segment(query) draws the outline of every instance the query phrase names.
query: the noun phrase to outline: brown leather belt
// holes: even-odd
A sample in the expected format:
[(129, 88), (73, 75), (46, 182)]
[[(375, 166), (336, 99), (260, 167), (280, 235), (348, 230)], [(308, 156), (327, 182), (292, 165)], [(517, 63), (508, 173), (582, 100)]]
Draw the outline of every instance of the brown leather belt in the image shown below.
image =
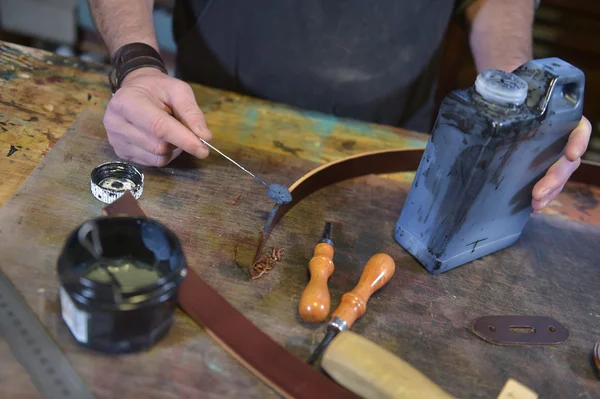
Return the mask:
[[(254, 325), (209, 285), (194, 270), (188, 269), (188, 273), (180, 289), (179, 302), (180, 306), (194, 321), (200, 325), (233, 356), (268, 385), (287, 398), (357, 398), (353, 393), (338, 385), (293, 355)], [(417, 171), (424, 149), (393, 149), (360, 154), (326, 164), (308, 173), (294, 183), (290, 188), (293, 199), (291, 203), (281, 206), (275, 216), (270, 230), (261, 235), (257, 253), (260, 254), (274, 226), (293, 206), (309, 195), (322, 188), (348, 179), (373, 174), (382, 174)], [(123, 214), (146, 216), (131, 194), (127, 193), (104, 209), (106, 215)], [(600, 186), (600, 164), (589, 162), (582, 162), (581, 166), (572, 176), (570, 180)]]
[[(195, 322), (201, 326), (236, 359), (268, 385), (287, 398), (359, 398), (355, 394), (339, 385), (289, 352), (257, 327), (208, 284), (192, 269), (188, 268), (186, 276), (179, 291), (178, 299), (179, 305)], [(104, 214), (109, 215), (121, 214), (148, 217), (130, 192), (126, 192), (123, 196), (104, 208)]]
[[(332, 162), (321, 166), (304, 175), (290, 186), (289, 190), (292, 195), (292, 201), (279, 207), (270, 226), (269, 230), (261, 233), (254, 260), (256, 261), (263, 251), (270, 234), (277, 223), (289, 210), (303, 199), (322, 188), (345, 180), (375, 174), (386, 174), (404, 172), (413, 172), (417, 170), (424, 151), (423, 147), (418, 149), (394, 149), (377, 151), (359, 154)], [(595, 162), (583, 161), (580, 166), (571, 176), (570, 181), (580, 182), (600, 186), (600, 164)]]

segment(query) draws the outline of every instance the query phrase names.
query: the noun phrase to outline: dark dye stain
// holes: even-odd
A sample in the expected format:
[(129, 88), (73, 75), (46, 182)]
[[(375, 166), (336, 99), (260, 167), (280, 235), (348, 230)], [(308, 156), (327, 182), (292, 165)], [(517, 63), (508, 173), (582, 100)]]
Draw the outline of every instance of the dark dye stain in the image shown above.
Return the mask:
[(552, 143), (546, 148), (537, 155), (532, 161), (529, 166), (529, 170), (534, 170), (541, 166), (544, 163), (548, 162), (548, 160), (552, 160), (552, 164), (559, 158), (562, 152), (568, 141), (568, 136), (565, 135), (556, 140)]
[(48, 139), (50, 148), (51, 146), (52, 148), (57, 141), (57, 138), (54, 137), (49, 130), (46, 132), (41, 133)]
[(283, 143), (279, 141), (275, 140), (274, 142), (273, 140), (273, 145), (277, 148), (282, 150), (283, 151), (291, 154), (295, 156), (299, 157), (298, 152), (303, 150), (300, 148), (292, 148), (287, 146)]
[(503, 181), (505, 177), (504, 175), (499, 182), (497, 184), (495, 188), (495, 190), (499, 190), (498, 189)]
[(9, 150), (7, 156), (8, 157), (12, 156), (14, 153), (18, 151), (18, 148), (13, 145), (11, 145)]
[(226, 102), (230, 102), (230, 103), (234, 101), (232, 98), (228, 97), (223, 100)]
[(352, 140), (347, 140), (342, 143), (342, 147), (347, 150), (351, 150), (355, 147), (356, 143), (356, 141)]
[(514, 194), (509, 203), (512, 206), (511, 213), (513, 215), (517, 214), (527, 208), (531, 206), (531, 195), (533, 188), (538, 181), (544, 176), (545, 172), (543, 171), (537, 175), (527, 184), (520, 190)]
[[(436, 258), (440, 258), (445, 251), (449, 241), (462, 226), (470, 209), (478, 194), (485, 185), (486, 177), (485, 172), (477, 172), (482, 169), (474, 168), (479, 160), (490, 161), (494, 155), (494, 150), (487, 146), (478, 145), (465, 148), (452, 165), (453, 183), (449, 184), (445, 193), (441, 193), (440, 190), (431, 190), (434, 195), (434, 201), (447, 205), (445, 211), (437, 214), (432, 224), (437, 227), (430, 237), (428, 245), (429, 250)], [(437, 156), (432, 168), (437, 169), (442, 168), (441, 159)]]
[(589, 216), (590, 216), (589, 210), (592, 210), (599, 206), (599, 201), (595, 198), (594, 194), (588, 186), (574, 189), (566, 188), (564, 191), (573, 195), (575, 208), (579, 211)]
[(3, 131), (3, 132), (7, 132), (8, 130), (6, 128), (2, 127), (0, 127)]
[(39, 121), (39, 118), (34, 116), (31, 117), (26, 121), (31, 122), (35, 122)]
[(63, 159), (64, 162), (67, 163), (71, 162), (72, 161), (73, 155), (69, 153), (65, 153)]
[(205, 114), (207, 112), (217, 111), (221, 109), (222, 103), (220, 100), (216, 100), (206, 108)]
[(93, 96), (89, 93), (88, 92), (87, 99), (89, 101), (90, 101), (92, 97)]
[(63, 81), (63, 79), (61, 77), (57, 76), (49, 76), (51, 77), (47, 77), (46, 80), (49, 83), (59, 83)]
[(17, 224), (20, 225), (21, 225), (23, 220), (23, 216), (20, 216), (17, 221)]
[(9, 80), (11, 80), (15, 78), (17, 72), (10, 70), (7, 71), (0, 71), (0, 79)]
[(0, 121), (0, 125), (5, 126), (7, 126), (7, 122), (4, 122)]
[(38, 85), (45, 85), (45, 81), (41, 79), (37, 78), (35, 79), (34, 80), (35, 84)]

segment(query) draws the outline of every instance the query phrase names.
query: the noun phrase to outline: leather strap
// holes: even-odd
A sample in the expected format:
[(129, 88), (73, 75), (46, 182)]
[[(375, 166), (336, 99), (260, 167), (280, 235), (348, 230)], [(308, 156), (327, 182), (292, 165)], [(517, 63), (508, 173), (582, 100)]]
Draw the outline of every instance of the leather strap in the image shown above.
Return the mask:
[(137, 69), (144, 67), (150, 67), (157, 68), (167, 75), (167, 70), (163, 61), (159, 53), (152, 47), (144, 43), (129, 43), (119, 48), (113, 56), (111, 62), (113, 67), (109, 74), (109, 81), (111, 88), (113, 94), (120, 88), (123, 80), (128, 74)]
[[(281, 218), (294, 206), (306, 197), (322, 188), (348, 179), (365, 176), (372, 174), (386, 174), (404, 172), (413, 172), (417, 170), (424, 152), (424, 148), (418, 149), (394, 149), (377, 151), (359, 154), (338, 160), (321, 166), (304, 175), (290, 186), (289, 190), (292, 195), (292, 201), (278, 208), (268, 231), (261, 232), (254, 261), (259, 258), (273, 229)], [(570, 181), (578, 182), (600, 186), (600, 163), (582, 161), (581, 165), (571, 176)]]
[[(349, 398), (358, 399), (358, 396), (339, 385), (289, 352), (257, 327), (189, 267), (186, 276), (180, 288), (178, 297), (179, 305), (187, 314), (234, 357), (259, 378), (285, 398), (311, 399), (316, 398)], [(124, 214), (148, 217), (128, 190), (123, 196), (104, 208), (104, 215), (113, 215)]]

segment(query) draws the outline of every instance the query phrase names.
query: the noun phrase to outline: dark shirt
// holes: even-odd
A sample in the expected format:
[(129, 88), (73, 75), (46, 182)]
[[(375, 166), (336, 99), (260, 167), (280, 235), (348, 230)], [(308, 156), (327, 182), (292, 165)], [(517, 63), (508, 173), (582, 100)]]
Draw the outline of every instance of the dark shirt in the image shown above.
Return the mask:
[(449, 0), (240, 0), (177, 0), (174, 18), (174, 36), (178, 45), (177, 74), (181, 79), (338, 116), (425, 131), (429, 130), (434, 110), (433, 98), (444, 36), (456, 3)]

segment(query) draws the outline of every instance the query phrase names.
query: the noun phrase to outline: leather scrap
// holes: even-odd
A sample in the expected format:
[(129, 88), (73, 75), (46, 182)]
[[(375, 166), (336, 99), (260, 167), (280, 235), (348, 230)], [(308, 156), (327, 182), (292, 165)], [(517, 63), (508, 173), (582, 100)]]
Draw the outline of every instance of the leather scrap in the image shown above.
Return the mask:
[[(279, 206), (268, 231), (260, 233), (260, 239), (254, 259), (254, 263), (259, 258), (271, 233), (278, 222), (290, 209), (306, 197), (324, 187), (349, 179), (375, 174), (386, 174), (404, 172), (413, 172), (417, 170), (424, 152), (424, 148), (415, 149), (393, 149), (362, 153), (325, 164), (307, 173), (290, 186), (289, 190), (292, 195), (292, 202)], [(588, 161), (582, 161), (578, 169), (574, 172), (569, 180), (593, 185), (600, 186), (600, 163)]]
[[(180, 288), (178, 298), (179, 306), (214, 339), (236, 359), (255, 375), (285, 398), (311, 399), (316, 398), (359, 398), (355, 394), (336, 383), (295, 356), (257, 327), (208, 284), (192, 269), (188, 267), (186, 276)], [(131, 193), (127, 192), (118, 199), (104, 208), (103, 213), (107, 215), (127, 215), (148, 217)]]

